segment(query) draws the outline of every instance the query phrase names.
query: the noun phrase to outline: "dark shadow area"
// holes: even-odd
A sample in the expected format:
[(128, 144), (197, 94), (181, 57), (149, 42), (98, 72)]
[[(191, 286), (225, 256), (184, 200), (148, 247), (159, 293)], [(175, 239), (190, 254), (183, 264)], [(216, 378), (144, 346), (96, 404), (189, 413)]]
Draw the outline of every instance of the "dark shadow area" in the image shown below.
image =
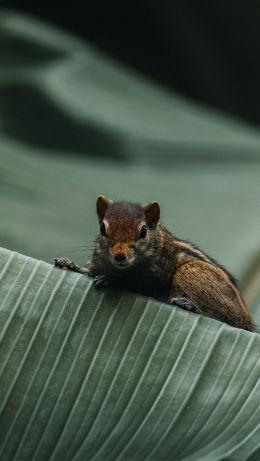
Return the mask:
[(89, 157), (96, 157), (114, 159), (126, 160), (124, 149), (117, 137), (113, 135), (102, 127), (95, 125), (90, 121), (71, 118), (68, 113), (63, 111), (59, 108), (45, 95), (41, 93), (39, 89), (30, 85), (14, 83), (0, 88), (1, 126), (2, 133), (20, 142), (41, 148), (59, 151), (63, 153), (77, 153), (84, 154)]
[(37, 16), (86, 39), (151, 78), (192, 98), (214, 106), (255, 123), (260, 124), (260, 27), (260, 1), (254, 0), (248, 3), (242, 0), (220, 1), (216, 2), (185, 0), (181, 1), (173, 0), (133, 0), (124, 2), (103, 0), (80, 2), (76, 0), (71, 4), (55, 0), (49, 4), (27, 0), (0, 0), (0, 5)]
[(33, 41), (20, 36), (13, 36), (2, 31), (0, 41), (0, 48), (1, 66), (5, 66), (5, 68), (15, 67), (36, 66), (43, 65), (59, 58), (63, 58), (66, 54), (61, 50), (51, 47), (46, 44), (42, 45), (38, 42), (33, 44)]

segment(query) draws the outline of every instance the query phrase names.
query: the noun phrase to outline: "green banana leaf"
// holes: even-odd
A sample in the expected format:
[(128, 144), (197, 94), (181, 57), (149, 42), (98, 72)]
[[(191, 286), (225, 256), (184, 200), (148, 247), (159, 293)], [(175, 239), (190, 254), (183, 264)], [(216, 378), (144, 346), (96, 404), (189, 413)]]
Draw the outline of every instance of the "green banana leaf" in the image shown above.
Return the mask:
[(233, 328), (223, 323), (130, 293), (113, 290), (96, 290), (88, 277), (55, 268), (48, 264), (1, 248), (0, 297), (1, 339), (0, 358), (1, 375), (0, 384), (0, 461), (56, 461), (174, 460), (245, 460), (256, 461), (260, 459), (260, 337), (256, 334)]

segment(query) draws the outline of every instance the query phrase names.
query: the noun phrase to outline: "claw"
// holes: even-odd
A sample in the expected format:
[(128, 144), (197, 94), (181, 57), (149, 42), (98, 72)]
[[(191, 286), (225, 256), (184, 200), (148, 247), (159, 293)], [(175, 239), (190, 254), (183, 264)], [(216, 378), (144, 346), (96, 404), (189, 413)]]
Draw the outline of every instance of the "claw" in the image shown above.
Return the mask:
[(171, 304), (174, 304), (181, 308), (182, 308), (189, 311), (193, 311), (197, 308), (196, 307), (192, 302), (192, 301), (186, 298), (180, 297), (181, 298), (174, 297), (169, 300), (170, 305)]
[(95, 287), (98, 288), (104, 288), (108, 286), (109, 284), (109, 280), (106, 276), (102, 275), (97, 275), (99, 276), (94, 277), (94, 282), (93, 282)]

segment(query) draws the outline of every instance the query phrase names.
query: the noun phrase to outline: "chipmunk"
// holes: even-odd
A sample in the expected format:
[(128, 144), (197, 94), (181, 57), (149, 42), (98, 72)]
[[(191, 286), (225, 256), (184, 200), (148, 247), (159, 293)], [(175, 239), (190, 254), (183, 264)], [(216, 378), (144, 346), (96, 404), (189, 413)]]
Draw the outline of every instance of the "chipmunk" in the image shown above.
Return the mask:
[(95, 248), (91, 259), (86, 268), (81, 268), (66, 258), (55, 258), (55, 265), (85, 274), (94, 278), (94, 283), (96, 287), (114, 286), (129, 289), (143, 295), (155, 298), (163, 302), (176, 305), (184, 309), (208, 316), (249, 331), (255, 331), (255, 326), (250, 318), (247, 308), (239, 291), (235, 280), (224, 268), (194, 245), (186, 241), (180, 240), (170, 233), (160, 222), (160, 205), (155, 201), (143, 206), (139, 204), (126, 201), (113, 202), (104, 196), (98, 196), (96, 205), (100, 228), (100, 232), (96, 239)]

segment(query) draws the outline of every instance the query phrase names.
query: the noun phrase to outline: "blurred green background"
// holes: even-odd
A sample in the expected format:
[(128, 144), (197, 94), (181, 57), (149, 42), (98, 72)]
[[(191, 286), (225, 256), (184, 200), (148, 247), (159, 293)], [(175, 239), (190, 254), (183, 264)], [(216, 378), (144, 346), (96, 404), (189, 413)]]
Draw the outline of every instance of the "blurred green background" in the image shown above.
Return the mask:
[(193, 101), (153, 81), (92, 44), (35, 17), (12, 11), (2, 10), (0, 14), (0, 128), (0, 242), (1, 246), (50, 262), (54, 256), (67, 256), (82, 264), (89, 258), (97, 230), (95, 203), (97, 194), (104, 194), (113, 199), (126, 199), (144, 202), (157, 199), (161, 205), (163, 223), (178, 237), (192, 241), (224, 265), (240, 279), (244, 277), (251, 265), (258, 258), (260, 246), (260, 222), (259, 203), (260, 181), (260, 133), (258, 127)]

